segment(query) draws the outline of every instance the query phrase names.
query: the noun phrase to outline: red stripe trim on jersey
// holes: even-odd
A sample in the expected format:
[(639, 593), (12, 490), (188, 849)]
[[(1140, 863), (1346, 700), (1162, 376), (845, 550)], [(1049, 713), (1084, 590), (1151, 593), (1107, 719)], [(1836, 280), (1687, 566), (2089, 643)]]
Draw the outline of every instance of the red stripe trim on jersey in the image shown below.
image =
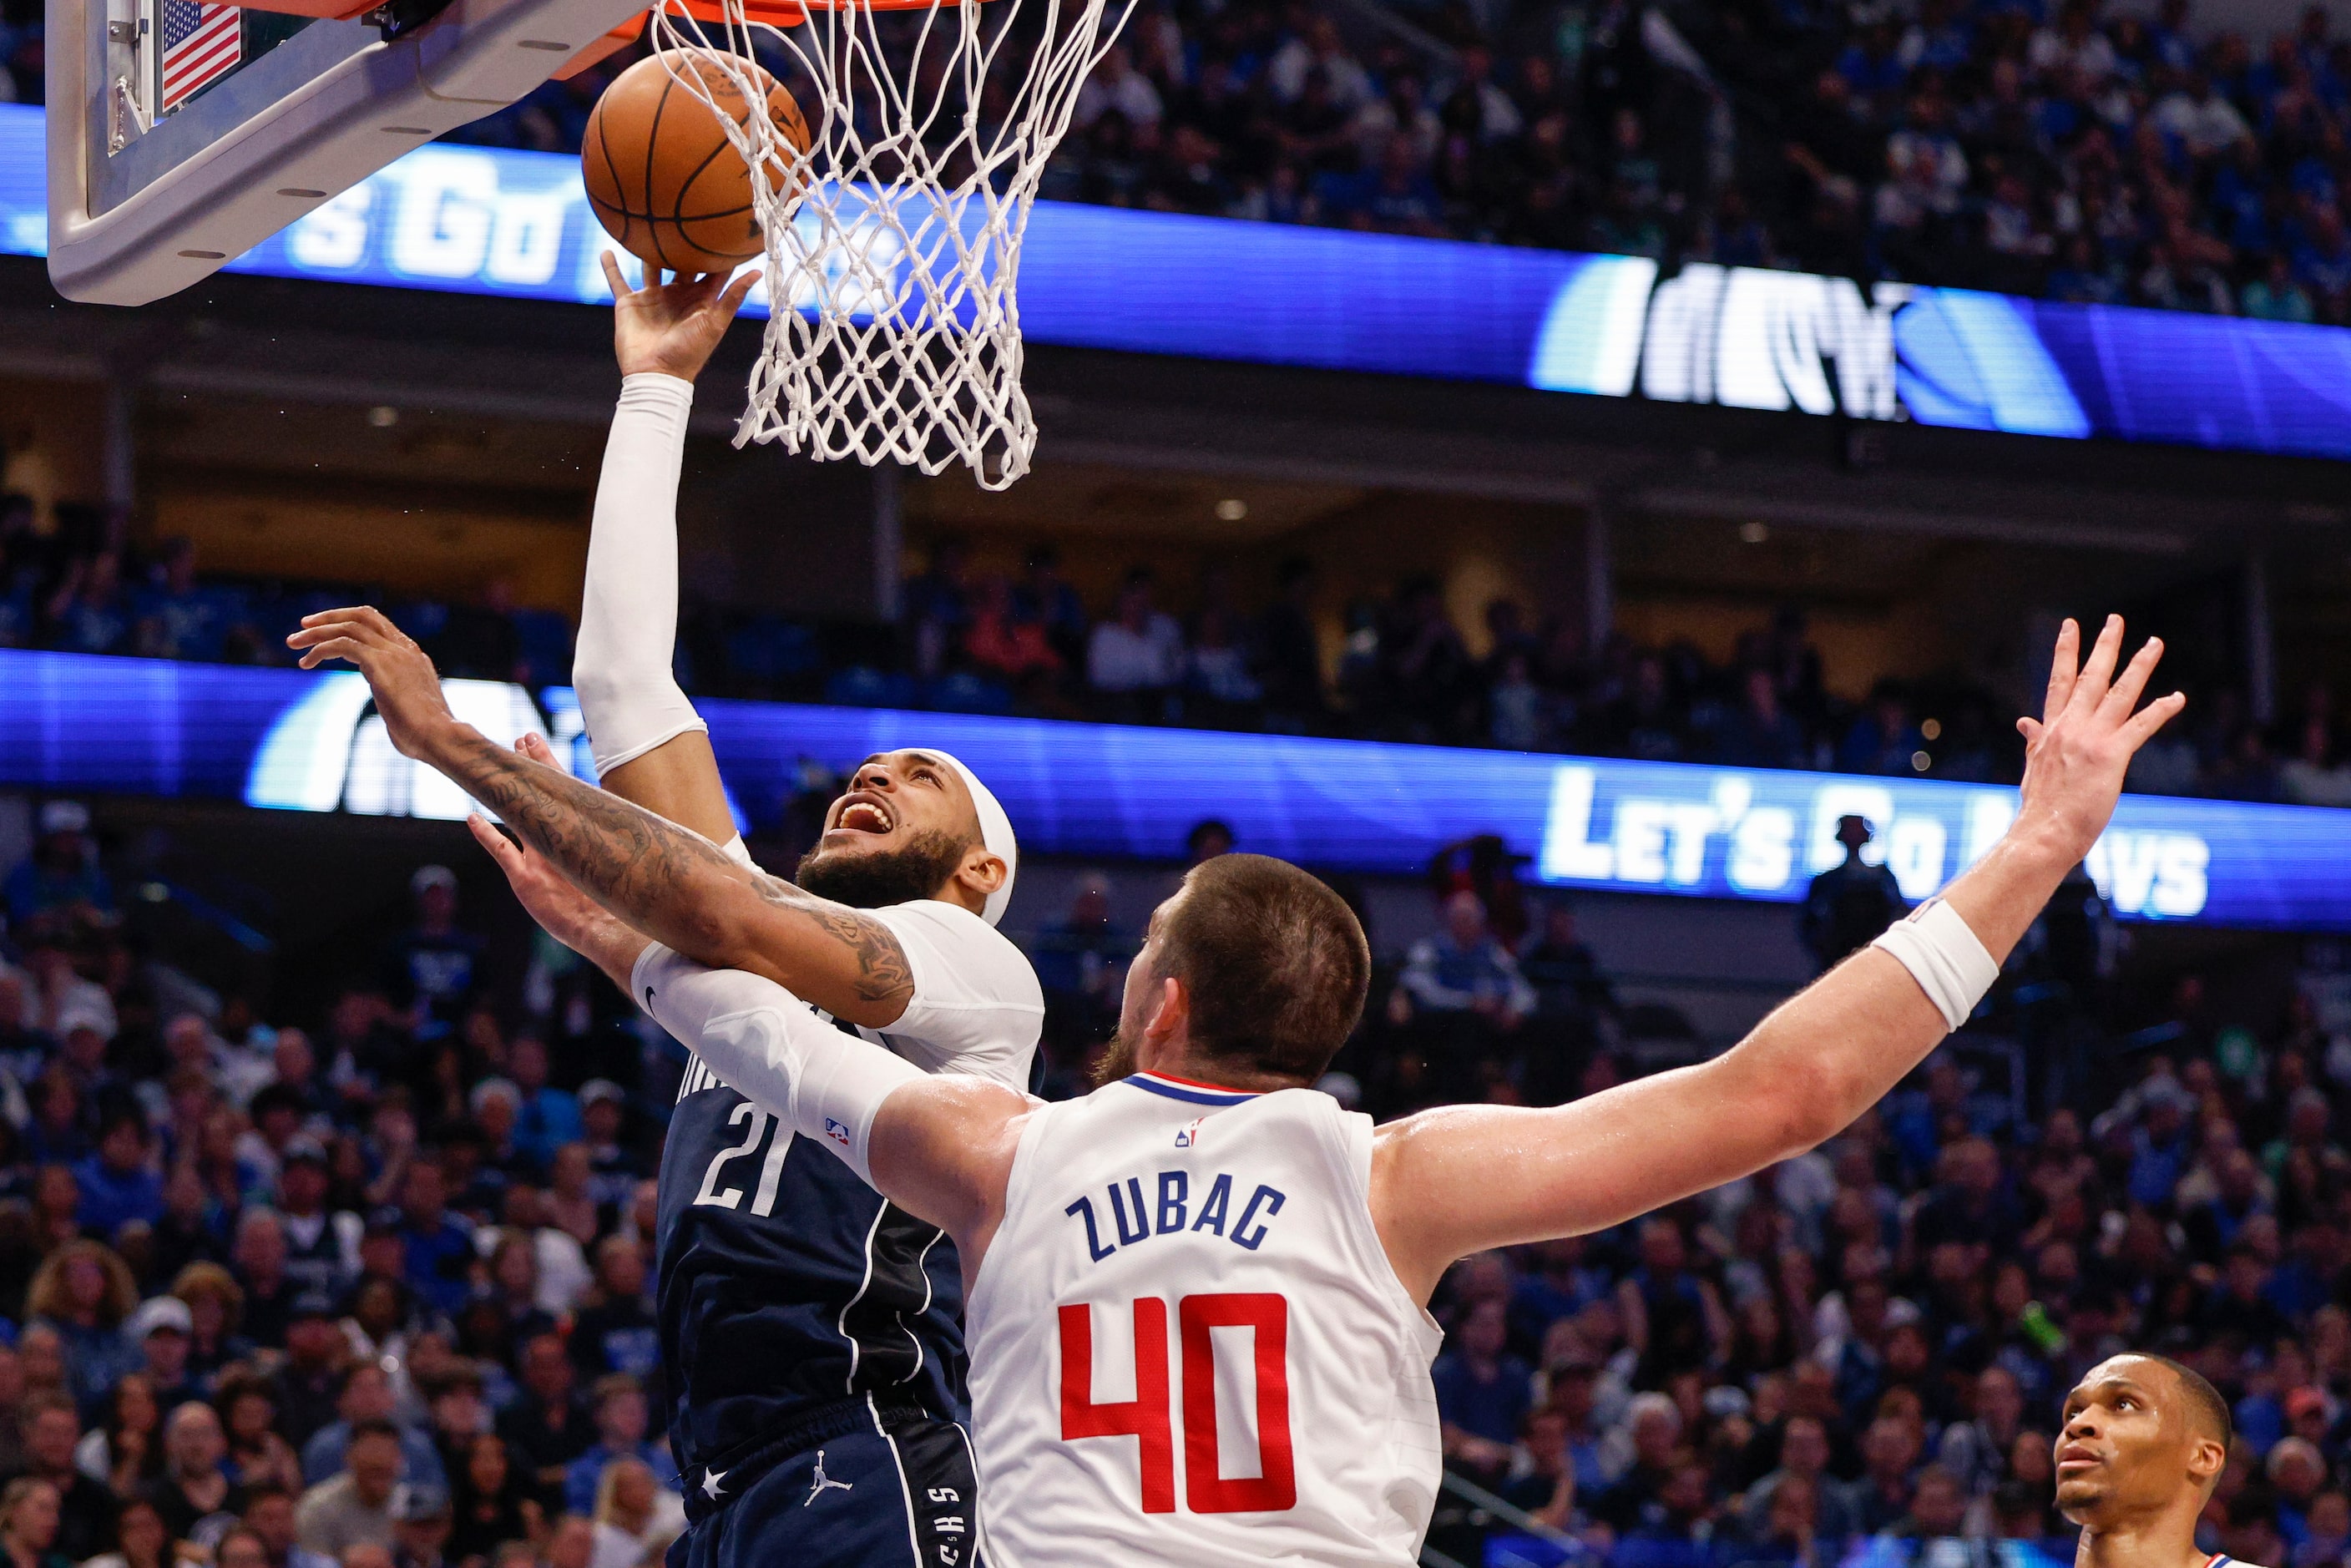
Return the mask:
[(1137, 1072), (1122, 1081), (1134, 1087), (1165, 1097), (1197, 1104), (1218, 1106), (1235, 1105), (1260, 1096), (1259, 1092), (1240, 1091), (1223, 1086), (1201, 1083), (1156, 1072)]
[(1263, 1092), (1239, 1090), (1232, 1086), (1217, 1084), (1203, 1081), (1197, 1081), (1155, 1070), (1138, 1072), (1135, 1076), (1149, 1077), (1162, 1082), (1193, 1088), (1252, 1097)]

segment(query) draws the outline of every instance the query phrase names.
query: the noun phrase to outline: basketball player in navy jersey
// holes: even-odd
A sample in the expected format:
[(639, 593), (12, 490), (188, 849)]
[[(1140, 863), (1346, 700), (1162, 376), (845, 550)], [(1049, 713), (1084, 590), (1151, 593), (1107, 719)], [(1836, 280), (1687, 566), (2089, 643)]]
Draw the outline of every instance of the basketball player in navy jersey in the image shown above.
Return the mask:
[(2125, 1353), (2092, 1367), (2068, 1395), (2055, 1447), (2057, 1508), (2080, 1529), (2075, 1568), (2228, 1568), (2231, 1558), (2201, 1552), (2195, 1543), (2196, 1524), (2220, 1476), (2233, 1435), (2229, 1405), (2210, 1382), (2191, 1369), (2161, 1355)]
[[(520, 755), (453, 723), (423, 653), (373, 610), (329, 612), (291, 640), (308, 664), (349, 656), (365, 672), (397, 746), (455, 779), (622, 917), (686, 953), (769, 977), (877, 1054), (1026, 1088), (1041, 1023), (1042, 996), (1024, 956), (993, 928), (1008, 900), (1018, 853), (1004, 810), (970, 770), (944, 752), (900, 750), (861, 763), (792, 885), (758, 871), (737, 837), (705, 727), (670, 674), (676, 610), (675, 495), (694, 379), (722, 335), (752, 277), (684, 279), (630, 291), (609, 255), (623, 388), (600, 479), (574, 678), (603, 789), (578, 784), (538, 742)], [(961, 1321), (962, 1275), (954, 1246), (695, 1061), (690, 1061), (664, 1149), (657, 1232), (658, 1336), (673, 1397), (667, 1421), (692, 1525), (670, 1558), (675, 1568), (974, 1563), (975, 1486)]]
[[(1775, 1010), (1729, 1052), (1555, 1107), (1444, 1106), (1377, 1127), (1310, 1089), (1361, 1016), (1371, 965), (1361, 925), (1330, 889), (1279, 860), (1227, 854), (1197, 866), (1157, 913), (1127, 978), (1112, 1080), (1085, 1099), (1050, 1105), (976, 1077), (925, 1074), (815, 1025), (790, 993), (758, 976), (707, 970), (629, 928), (522, 847), (476, 828), (534, 918), (600, 967), (759, 1106), (820, 1139), (858, 1175), (957, 1238), (967, 1277), (976, 1446), (989, 1488), (985, 1524), (997, 1568), (1084, 1562), (1249, 1568), (1265, 1562), (1405, 1568), (1416, 1559), (1437, 1494), (1442, 1444), (1429, 1367), (1442, 1336), (1425, 1307), (1447, 1268), (1473, 1252), (1598, 1230), (1792, 1157), (1843, 1130), (1971, 1015), (2050, 895), (2104, 833), (2133, 752), (2185, 704), (2178, 693), (2138, 706), (2161, 650), (2153, 641), (2124, 666), (2117, 617), (2084, 658), (2073, 622), (2060, 632), (2043, 718), (2022, 721), (2028, 761), (2013, 821), (1998, 843), (1921, 909)], [(2194, 1568), (2160, 1550), (2189, 1543), (2194, 1508), (2183, 1505), (2177, 1537), (2125, 1536), (2114, 1568)], [(2060, 1476), (2113, 1461), (2076, 1411)], [(2217, 1464), (2217, 1444), (2190, 1450), (2198, 1485)]]

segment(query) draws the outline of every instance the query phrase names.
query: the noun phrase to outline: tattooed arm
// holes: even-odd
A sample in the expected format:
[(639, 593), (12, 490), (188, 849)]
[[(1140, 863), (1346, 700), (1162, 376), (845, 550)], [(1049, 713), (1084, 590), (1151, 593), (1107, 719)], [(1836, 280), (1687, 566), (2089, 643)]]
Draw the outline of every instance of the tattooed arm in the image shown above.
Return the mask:
[(542, 747), (535, 757), (496, 744), (450, 714), (431, 662), (416, 644), (371, 607), (308, 616), (288, 644), (302, 651), (305, 668), (339, 657), (356, 664), (368, 680), (395, 747), (446, 775), (606, 910), (631, 927), (710, 967), (740, 968), (776, 981), (807, 1002), (858, 1025), (883, 1029), (902, 1017), (914, 995), (913, 971), (901, 943), (881, 920), (735, 864), (705, 838), (563, 772)]

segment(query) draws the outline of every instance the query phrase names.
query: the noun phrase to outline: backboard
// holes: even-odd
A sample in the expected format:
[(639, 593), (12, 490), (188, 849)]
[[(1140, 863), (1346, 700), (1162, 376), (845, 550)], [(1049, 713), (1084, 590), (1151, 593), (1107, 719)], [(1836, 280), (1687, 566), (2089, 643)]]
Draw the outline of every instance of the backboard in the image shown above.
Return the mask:
[(266, 7), (188, 0), (47, 0), (48, 266), (55, 287), (71, 299), (140, 304), (183, 289), (433, 137), (490, 113), (635, 37), (646, 0), (266, 0)]

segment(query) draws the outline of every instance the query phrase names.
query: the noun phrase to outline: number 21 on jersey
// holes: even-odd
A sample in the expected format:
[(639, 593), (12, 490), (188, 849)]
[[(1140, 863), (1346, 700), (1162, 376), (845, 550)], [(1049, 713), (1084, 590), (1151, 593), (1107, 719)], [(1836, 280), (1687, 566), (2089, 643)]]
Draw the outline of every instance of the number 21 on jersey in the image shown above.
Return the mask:
[[(1193, 1513), (1280, 1511), (1295, 1506), (1297, 1493), (1290, 1421), (1287, 1350), (1289, 1311), (1285, 1297), (1273, 1293), (1211, 1293), (1183, 1297), (1177, 1306), (1186, 1504)], [(1091, 1304), (1063, 1305), (1058, 1310), (1061, 1359), (1061, 1403), (1063, 1440), (1133, 1436), (1139, 1443), (1143, 1512), (1175, 1511), (1174, 1441), (1176, 1410), (1171, 1404), (1167, 1302), (1147, 1296), (1132, 1303), (1135, 1397), (1129, 1402), (1098, 1403), (1092, 1397), (1093, 1328)], [(1221, 1474), (1214, 1331), (1217, 1328), (1252, 1329), (1258, 1475), (1228, 1479)]]

